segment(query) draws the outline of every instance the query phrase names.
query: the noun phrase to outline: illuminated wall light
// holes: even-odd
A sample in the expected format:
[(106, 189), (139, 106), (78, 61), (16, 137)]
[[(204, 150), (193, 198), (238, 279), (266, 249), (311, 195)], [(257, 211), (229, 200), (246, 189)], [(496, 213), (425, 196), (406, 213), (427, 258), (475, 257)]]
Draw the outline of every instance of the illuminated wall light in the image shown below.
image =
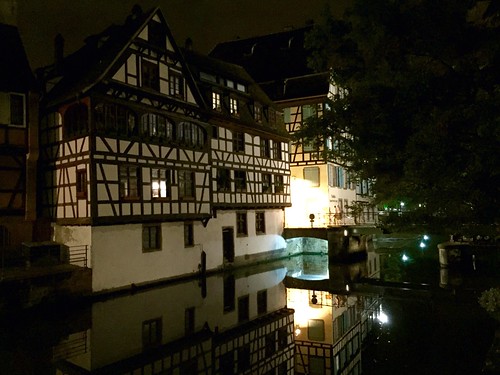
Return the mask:
[(419, 246), (421, 247), (419, 248), (425, 248), (426, 246), (427, 245), (423, 242), (420, 242)]
[(296, 325), (295, 330), (295, 336), (299, 336), (301, 332), (300, 326), (298, 325)]
[(428, 235), (424, 235), (423, 238), (425, 240), (429, 240), (429, 236)]
[(409, 259), (409, 257), (407, 255), (403, 253), (401, 258), (403, 262), (407, 262)]
[(348, 231), (346, 228), (344, 231), (344, 236), (347, 237), (348, 235)]

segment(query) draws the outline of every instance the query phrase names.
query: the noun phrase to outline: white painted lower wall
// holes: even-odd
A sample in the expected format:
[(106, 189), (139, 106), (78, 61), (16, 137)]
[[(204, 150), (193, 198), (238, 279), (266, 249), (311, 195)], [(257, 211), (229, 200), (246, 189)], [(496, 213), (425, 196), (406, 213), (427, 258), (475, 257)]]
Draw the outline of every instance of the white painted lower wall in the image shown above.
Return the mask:
[(265, 210), (266, 233), (257, 235), (255, 231), (255, 211), (251, 210), (247, 211), (248, 235), (240, 238), (236, 234), (236, 211), (221, 211), (204, 227), (200, 221), (193, 222), (194, 236), (194, 246), (184, 247), (184, 222), (165, 222), (161, 224), (162, 249), (157, 251), (144, 252), (142, 248), (142, 223), (101, 226), (64, 226), (54, 225), (54, 240), (69, 246), (89, 245), (89, 264), (92, 269), (92, 291), (97, 292), (147, 283), (176, 277), (196, 274), (200, 268), (202, 251), (206, 253), (206, 269), (210, 271), (222, 268), (223, 262), (222, 227), (234, 227), (235, 259), (249, 259), (249, 263), (259, 254), (286, 249), (286, 242), (281, 236), (283, 225), (283, 210)]

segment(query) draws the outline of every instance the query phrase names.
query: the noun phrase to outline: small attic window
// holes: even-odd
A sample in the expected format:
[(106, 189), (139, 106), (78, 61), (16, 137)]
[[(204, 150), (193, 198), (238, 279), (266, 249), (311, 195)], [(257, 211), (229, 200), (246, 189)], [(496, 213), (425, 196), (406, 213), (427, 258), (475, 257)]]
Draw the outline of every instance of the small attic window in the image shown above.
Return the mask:
[(200, 79), (206, 81), (210, 82), (217, 83), (216, 76), (213, 75), (208, 73), (202, 72), (200, 72)]
[(240, 83), (237, 83), (237, 87), (236, 87), (238, 91), (245, 92), (246, 92), (246, 86)]
[(158, 22), (154, 21), (151, 21), (148, 25), (148, 42), (153, 45), (158, 47), (165, 48), (166, 42), (166, 34), (162, 24)]

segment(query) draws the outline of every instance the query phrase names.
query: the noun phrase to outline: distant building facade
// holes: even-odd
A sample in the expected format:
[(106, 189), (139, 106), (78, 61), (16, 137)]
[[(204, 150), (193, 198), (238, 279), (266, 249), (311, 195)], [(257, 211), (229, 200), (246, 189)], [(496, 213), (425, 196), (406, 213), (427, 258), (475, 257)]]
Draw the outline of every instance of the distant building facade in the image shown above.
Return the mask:
[[(41, 191), (42, 215), (53, 220), (53, 240), (71, 247), (87, 246), (92, 270), (92, 291), (101, 291), (191, 275), (202, 271), (249, 263), (262, 257), (280, 256), (286, 246), (280, 235), (283, 227), (283, 208), (290, 206), (289, 181), (288, 136), (282, 124), (273, 119), (280, 118), (273, 104), (241, 67), (231, 69), (178, 47), (159, 8), (144, 13), (136, 6), (124, 25), (111, 27), (86, 39), (86, 45), (73, 54), (65, 57), (62, 51), (56, 52), (57, 62), (43, 71), (44, 90), (40, 138), (43, 182)], [(275, 158), (268, 155), (264, 141), (282, 152)], [(55, 45), (63, 46), (63, 42), (59, 37)], [(257, 107), (262, 116), (255, 115)]]
[[(308, 53), (304, 46), (304, 38), (310, 27), (273, 34), (222, 43), (214, 48), (210, 55), (243, 66), (283, 112), (285, 124), (290, 135), (294, 134), (308, 118), (321, 116), (325, 109), (326, 101), (338, 88), (329, 83), (329, 73), (316, 73), (307, 66)], [(286, 209), (286, 227), (322, 226), (373, 223), (377, 220), (375, 208), (368, 204), (371, 193), (369, 182), (356, 180), (344, 168), (325, 157), (322, 151), (335, 147), (328, 139), (323, 139), (318, 142), (294, 141), (290, 147), (291, 187), (292, 206)]]

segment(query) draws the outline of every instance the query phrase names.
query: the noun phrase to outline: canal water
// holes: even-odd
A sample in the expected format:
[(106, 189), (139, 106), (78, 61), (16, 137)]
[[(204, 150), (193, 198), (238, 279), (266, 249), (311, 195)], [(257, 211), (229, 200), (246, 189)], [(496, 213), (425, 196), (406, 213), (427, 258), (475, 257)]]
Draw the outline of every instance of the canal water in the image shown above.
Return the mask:
[(499, 285), (498, 258), (476, 258), (474, 264), (454, 269), (441, 269), (436, 244), (444, 239), (411, 234), (395, 236), (378, 236), (370, 245), (366, 255), (349, 264), (332, 264), (324, 252), (324, 244), (312, 245), (304, 255), (248, 268), (242, 268), (210, 276), (205, 279), (195, 279), (88, 302), (44, 305), (28, 311), (2, 313), (0, 326), (0, 374), (64, 375), (69, 374), (341, 374), (480, 374), (494, 338), (496, 323), (477, 302), (482, 290)]

